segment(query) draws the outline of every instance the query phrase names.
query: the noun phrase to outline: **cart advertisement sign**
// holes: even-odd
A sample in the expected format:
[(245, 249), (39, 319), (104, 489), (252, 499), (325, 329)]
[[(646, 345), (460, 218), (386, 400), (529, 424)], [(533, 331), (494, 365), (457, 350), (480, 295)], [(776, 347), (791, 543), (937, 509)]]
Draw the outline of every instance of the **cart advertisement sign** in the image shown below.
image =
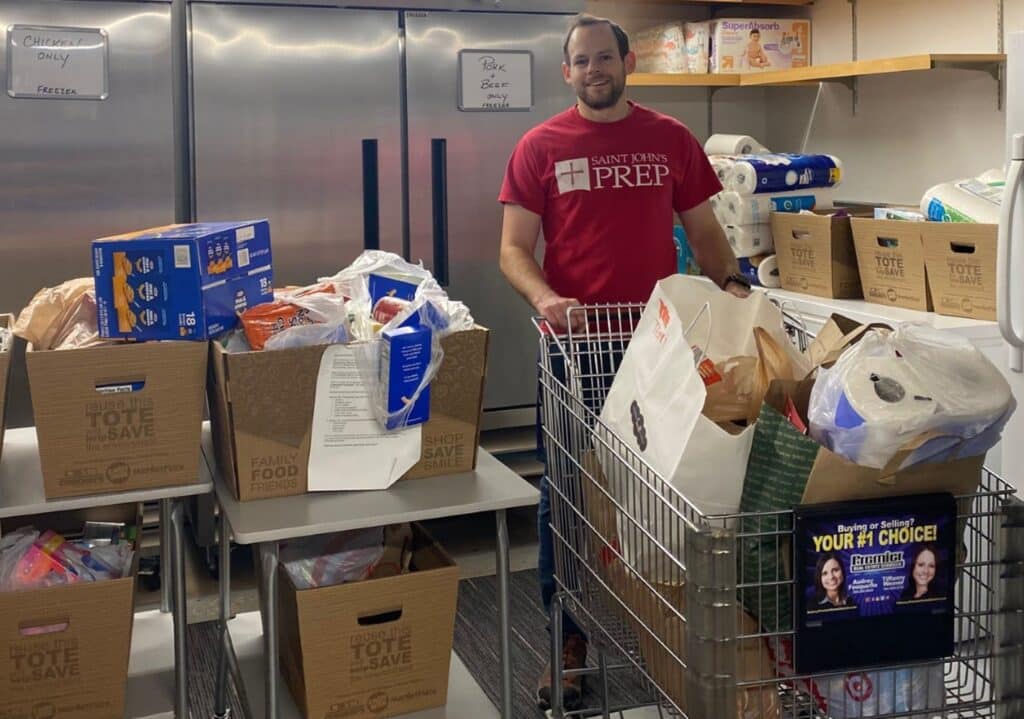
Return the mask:
[(795, 540), (797, 657), (799, 671), (818, 671), (847, 668), (875, 663), (932, 659), (951, 653), (954, 584), (956, 557), (956, 504), (951, 494), (813, 506), (797, 509)]

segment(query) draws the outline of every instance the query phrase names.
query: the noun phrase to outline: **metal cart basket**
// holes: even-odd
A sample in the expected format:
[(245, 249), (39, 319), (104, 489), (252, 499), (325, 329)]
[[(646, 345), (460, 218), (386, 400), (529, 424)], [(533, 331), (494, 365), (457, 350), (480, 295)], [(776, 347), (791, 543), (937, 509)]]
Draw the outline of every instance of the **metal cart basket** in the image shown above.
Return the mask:
[[(574, 308), (568, 318), (577, 329), (559, 337), (540, 319), (540, 392), (550, 494), (557, 591), (552, 611), (552, 716), (567, 716), (561, 698), (562, 608), (579, 623), (599, 657), (599, 671), (607, 678), (609, 656), (617, 659), (652, 691), (634, 705), (654, 703), (662, 714), (700, 719), (896, 717), (995, 718), (1024, 717), (1024, 507), (1009, 484), (985, 470), (977, 493), (958, 501), (962, 538), (955, 590), (955, 654), (937, 662), (874, 667), (827, 675), (798, 675), (793, 668), (791, 545), (794, 514), (790, 511), (722, 516), (705, 516), (601, 421), (599, 415), (643, 307), (639, 305), (604, 305)], [(599, 711), (593, 707), (580, 713), (608, 716), (627, 707), (610, 707), (606, 688)], [(787, 329), (802, 346), (807, 336), (799, 321), (787, 316)], [(715, 482), (715, 466), (707, 466), (707, 482)]]

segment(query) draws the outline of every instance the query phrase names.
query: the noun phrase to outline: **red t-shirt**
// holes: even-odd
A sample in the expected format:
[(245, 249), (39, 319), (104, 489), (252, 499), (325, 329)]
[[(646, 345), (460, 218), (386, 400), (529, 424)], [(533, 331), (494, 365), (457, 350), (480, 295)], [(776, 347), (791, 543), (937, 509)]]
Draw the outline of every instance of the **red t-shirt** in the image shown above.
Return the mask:
[(499, 198), (500, 202), (520, 205), (541, 216), (546, 246), (543, 267), (548, 284), (561, 296), (575, 298), (585, 304), (609, 302), (646, 302), (657, 281), (678, 271), (673, 236), (674, 213), (691, 209), (723, 189), (702, 148), (688, 128), (675, 119), (630, 102), (633, 111), (621, 121), (600, 124), (583, 118), (575, 106), (535, 127), (520, 140), (510, 158)]

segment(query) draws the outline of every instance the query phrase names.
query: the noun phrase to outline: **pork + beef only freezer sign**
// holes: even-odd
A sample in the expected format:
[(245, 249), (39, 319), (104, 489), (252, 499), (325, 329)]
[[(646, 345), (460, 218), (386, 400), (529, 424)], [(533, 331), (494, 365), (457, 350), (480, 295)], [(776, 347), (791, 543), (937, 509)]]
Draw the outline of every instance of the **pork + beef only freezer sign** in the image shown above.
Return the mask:
[(7, 27), (7, 92), (11, 97), (26, 98), (104, 100), (108, 94), (108, 37), (104, 29), (13, 25)]
[(533, 67), (533, 54), (529, 51), (489, 50), (460, 50), (459, 55), (459, 110), (466, 111), (499, 112), (504, 111), (528, 111), (532, 109), (534, 100), (532, 79)]

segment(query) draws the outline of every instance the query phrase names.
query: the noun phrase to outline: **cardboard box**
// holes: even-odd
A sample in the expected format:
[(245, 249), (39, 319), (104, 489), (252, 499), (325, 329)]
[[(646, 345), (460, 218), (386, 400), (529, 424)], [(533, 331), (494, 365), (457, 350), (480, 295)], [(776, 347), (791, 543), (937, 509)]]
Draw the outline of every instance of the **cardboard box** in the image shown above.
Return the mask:
[(661, 73), (688, 73), (688, 67), (684, 23), (680, 21), (673, 21), (636, 33), (632, 39), (632, 48), (636, 55), (638, 72)]
[[(133, 620), (135, 572), (121, 579), (12, 592), (0, 592), (0, 717), (7, 719), (109, 719), (123, 716)], [(32, 525), (39, 530), (80, 531), (84, 514), (75, 513), (3, 520), (12, 527)], [(138, 521), (138, 504), (88, 511), (87, 518), (105, 521)]]
[[(11, 362), (13, 354), (13, 336), (9, 348), (7, 352), (0, 352), (0, 458), (2, 458), (3, 444), (6, 414), (5, 413), (7, 388), (10, 372)], [(9, 314), (0, 314), (0, 326), (9, 329), (14, 326), (14, 317)]]
[(806, 67), (811, 64), (811, 21), (804, 19), (757, 19), (726, 18), (716, 21), (711, 50), (711, 71), (725, 73), (761, 72)]
[(208, 339), (236, 326), (238, 313), (249, 307), (273, 300), (271, 256), (269, 226), (266, 220), (241, 223), (208, 223), (173, 225), (99, 239), (92, 243), (99, 332), (102, 337), (144, 340), (181, 339)]
[(385, 717), (441, 706), (446, 703), (458, 588), (459, 570), (447, 554), (419, 527), (414, 525), (412, 573), (327, 587), (297, 590), (284, 568), (280, 567), (280, 651), (282, 672), (299, 708), (307, 719)]
[(996, 320), (996, 265), (998, 225), (985, 224), (922, 222), (925, 261), (929, 279), (932, 303), (935, 311), (940, 314), (984, 320)]
[(924, 223), (895, 220), (881, 220), (861, 218), (852, 218), (851, 223), (864, 299), (870, 302), (922, 311), (931, 311), (921, 228)]
[[(219, 469), (240, 501), (306, 493), (316, 380), (324, 347), (319, 346), (264, 352), (228, 353), (218, 344), (212, 342), (209, 383), (211, 422)], [(422, 425), (421, 460), (402, 479), (413, 479), (470, 471), (476, 466), (489, 334), (487, 329), (479, 327), (443, 338), (444, 362), (431, 384), (429, 421)]]
[(828, 298), (843, 299), (860, 299), (863, 295), (849, 217), (834, 217), (826, 212), (810, 214), (772, 212), (771, 218), (782, 288)]
[(198, 477), (207, 354), (206, 342), (152, 342), (81, 349), (26, 352), (26, 363), (37, 431), (45, 494), (47, 499), (194, 483)]

